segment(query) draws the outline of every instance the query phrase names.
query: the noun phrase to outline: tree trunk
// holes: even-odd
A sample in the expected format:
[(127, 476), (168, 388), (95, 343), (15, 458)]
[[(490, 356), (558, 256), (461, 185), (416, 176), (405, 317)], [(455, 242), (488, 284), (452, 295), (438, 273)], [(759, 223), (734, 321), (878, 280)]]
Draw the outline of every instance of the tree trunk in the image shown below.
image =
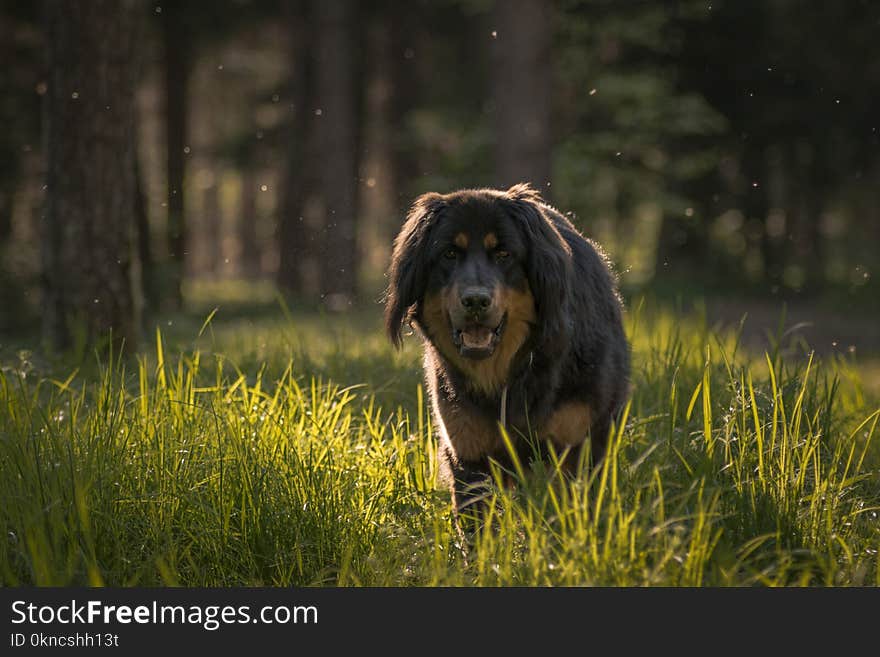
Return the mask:
[(21, 294), (20, 285), (13, 273), (7, 270), (7, 254), (12, 247), (11, 242), (13, 230), (12, 217), (14, 209), (14, 187), (12, 180), (0, 178), (0, 309), (0, 332), (9, 332), (18, 327), (19, 321), (24, 312), (24, 308), (21, 302)]
[(314, 68), (311, 54), (312, 28), (309, 0), (286, 0), (284, 6), (286, 18), (289, 28), (291, 48), (289, 54), (293, 72), (290, 86), (289, 117), (287, 132), (287, 158), (278, 229), (279, 257), (279, 267), (277, 281), (280, 288), (289, 294), (302, 295), (306, 294), (303, 264), (306, 259), (315, 254), (310, 253), (307, 244), (304, 214), (307, 193), (314, 184), (314, 158), (311, 146), (314, 140), (310, 130), (314, 119)]
[(669, 191), (685, 198), (692, 199), (690, 209), (684, 212), (664, 210), (657, 239), (654, 270), (656, 278), (686, 278), (694, 280), (696, 272), (704, 272), (713, 260), (712, 246), (708, 238), (708, 224), (712, 216), (710, 208), (718, 206), (710, 199), (704, 199), (701, 190), (713, 184), (705, 179), (687, 182), (676, 181), (670, 182)]
[(686, 263), (681, 262), (680, 255), (684, 252), (684, 248), (688, 241), (688, 232), (684, 220), (675, 213), (663, 212), (655, 253), (655, 262), (654, 269), (656, 278), (661, 278), (676, 275), (683, 269)]
[(246, 166), (241, 173), (241, 203), (239, 225), (240, 255), (240, 274), (246, 278), (259, 278), (261, 271), (261, 258), (258, 240), (257, 221), (257, 180), (252, 166)]
[(492, 71), (495, 131), (495, 157), (496, 183), (504, 187), (521, 182), (529, 182), (546, 194), (550, 192), (548, 184), (551, 179), (551, 156), (550, 99), (552, 91), (552, 64), (550, 54), (551, 32), (551, 8), (542, 0), (495, 0), (492, 19)]
[(193, 272), (197, 275), (204, 274), (219, 277), (225, 274), (225, 261), (223, 247), (222, 213), (220, 199), (220, 188), (221, 180), (220, 171), (215, 171), (212, 177), (212, 181), (202, 189), (202, 203), (200, 241), (204, 240), (205, 250), (204, 267), (203, 271)]
[(74, 335), (90, 343), (112, 331), (113, 338), (134, 346), (137, 326), (130, 275), (132, 218), (135, 213), (135, 100), (137, 40), (136, 28), (142, 7), (134, 0), (92, 0), (88, 2), (46, 2), (49, 85), (46, 97), (47, 141), (47, 207), (44, 216), (43, 256), (44, 262), (44, 330), (50, 344), (59, 350), (72, 346)]
[(166, 297), (172, 309), (182, 308), (182, 281), (184, 276), (187, 253), (185, 214), (185, 183), (188, 107), (188, 84), (191, 64), (190, 41), (192, 37), (183, 18), (185, 10), (181, 0), (172, 0), (162, 4), (166, 107), (167, 205), (167, 241), (170, 288)]
[(389, 184), (394, 200), (396, 215), (391, 236), (402, 223), (408, 208), (412, 203), (415, 191), (414, 181), (419, 177), (418, 163), (408, 127), (409, 114), (418, 101), (419, 96), (418, 73), (416, 69), (416, 53), (418, 21), (413, 7), (406, 2), (399, 6), (389, 0), (384, 6), (390, 26), (390, 78), (391, 76), (389, 107), (392, 140), (391, 147), (391, 165), (389, 173)]
[(156, 285), (152, 244), (152, 239), (143, 187), (143, 179), (138, 152), (134, 153), (135, 203), (135, 211), (134, 215), (137, 250), (140, 269), (141, 288), (140, 292), (143, 300), (142, 316), (148, 319), (154, 313), (158, 306), (159, 297)]
[(795, 149), (791, 174), (792, 178), (790, 206), (793, 214), (792, 229), (792, 262), (802, 274), (802, 284), (795, 288), (813, 295), (821, 292), (824, 283), (826, 251), (824, 247), (825, 239), (820, 231), (823, 207), (822, 200), (829, 193), (824, 187), (829, 176), (823, 175), (822, 167), (812, 148), (804, 144), (799, 144)]
[(12, 216), (14, 208), (14, 203), (15, 183), (14, 179), (6, 180), (0, 179), (0, 251), (4, 248), (12, 235)]
[(316, 124), (319, 151), (317, 163), (325, 215), (321, 254), (321, 292), (329, 306), (340, 309), (348, 306), (357, 296), (358, 247), (356, 235), (358, 144), (358, 99), (355, 55), (355, 6), (351, 0), (324, 0), (315, 6), (316, 31), (318, 36), (316, 71), (316, 105), (321, 112)]
[(765, 276), (765, 280), (773, 290), (779, 291), (783, 282), (785, 266), (789, 258), (789, 244), (786, 236), (790, 233), (792, 217), (789, 205), (790, 191), (790, 159), (782, 147), (772, 147), (763, 152), (750, 149), (747, 170), (752, 172), (759, 187), (750, 186), (747, 190), (744, 204), (746, 219), (755, 218), (760, 219), (764, 227), (761, 245)]

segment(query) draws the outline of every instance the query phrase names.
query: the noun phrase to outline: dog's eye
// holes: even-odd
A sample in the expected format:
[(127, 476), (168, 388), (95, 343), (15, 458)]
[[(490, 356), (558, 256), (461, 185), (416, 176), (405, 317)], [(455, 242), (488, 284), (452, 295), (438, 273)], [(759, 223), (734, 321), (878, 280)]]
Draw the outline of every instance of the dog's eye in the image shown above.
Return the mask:
[(510, 258), (510, 252), (502, 250), (497, 250), (499, 251), (495, 251), (494, 255), (495, 261), (502, 262)]
[(448, 249), (443, 253), (443, 257), (448, 260), (454, 260), (458, 258), (458, 251), (455, 249)]

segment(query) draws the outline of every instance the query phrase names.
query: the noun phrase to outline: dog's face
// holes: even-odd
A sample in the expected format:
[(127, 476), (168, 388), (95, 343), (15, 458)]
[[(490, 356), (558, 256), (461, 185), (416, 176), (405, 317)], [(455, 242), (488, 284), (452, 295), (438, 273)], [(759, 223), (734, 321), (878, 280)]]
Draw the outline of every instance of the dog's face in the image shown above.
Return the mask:
[(417, 199), (394, 245), (386, 306), (386, 327), (393, 341), (399, 345), (401, 323), (408, 319), (416, 320), (423, 331), (445, 357), (472, 372), (480, 361), (508, 362), (529, 337), (549, 334), (561, 324), (561, 303), (570, 272), (570, 249), (541, 210), (539, 194), (527, 186), (517, 186), (505, 192), (493, 190), (469, 190), (445, 195), (427, 194)]
[[(462, 358), (477, 360), (491, 357), (503, 342), (509, 326), (534, 322), (534, 299), (528, 283), (526, 264), (527, 249), (520, 232), (507, 216), (502, 206), (476, 198), (463, 198), (450, 206), (444, 219), (436, 226), (427, 249), (428, 269), (421, 321), (431, 337), (449, 351), (455, 350)], [(443, 333), (448, 333), (449, 343)]]

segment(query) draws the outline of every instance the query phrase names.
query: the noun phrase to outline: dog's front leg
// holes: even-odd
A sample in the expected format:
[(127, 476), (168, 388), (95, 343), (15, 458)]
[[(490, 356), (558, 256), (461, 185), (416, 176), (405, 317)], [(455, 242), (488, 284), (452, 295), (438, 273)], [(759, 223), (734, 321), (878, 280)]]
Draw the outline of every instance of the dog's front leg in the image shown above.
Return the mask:
[(466, 514), (478, 519), (482, 516), (485, 500), (492, 493), (492, 481), (487, 462), (483, 460), (474, 462), (462, 461), (453, 470), (453, 486), (452, 491), (454, 512), (458, 515)]

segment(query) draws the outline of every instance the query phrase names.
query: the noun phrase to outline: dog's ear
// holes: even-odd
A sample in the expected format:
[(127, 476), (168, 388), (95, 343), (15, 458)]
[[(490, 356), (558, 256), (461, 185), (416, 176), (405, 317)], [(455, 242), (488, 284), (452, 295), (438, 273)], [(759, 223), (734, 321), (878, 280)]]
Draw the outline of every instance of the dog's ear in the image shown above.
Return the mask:
[(572, 282), (572, 257), (570, 247), (542, 207), (543, 202), (538, 191), (526, 184), (519, 184), (509, 189), (503, 196), (509, 213), (517, 223), (528, 248), (527, 269), (529, 283), (535, 302), (538, 319), (539, 342), (549, 347), (551, 343), (560, 344), (569, 337), (571, 330), (567, 317), (566, 301)]
[(421, 299), (424, 294), (427, 282), (427, 257), (426, 250), (430, 229), (435, 223), (444, 204), (443, 197), (436, 193), (427, 193), (416, 199), (409, 212), (402, 228), (395, 240), (388, 275), (389, 283), (385, 298), (385, 325), (386, 331), (393, 344), (399, 348), (402, 340), (401, 332), (403, 323), (411, 316), (413, 308)]

